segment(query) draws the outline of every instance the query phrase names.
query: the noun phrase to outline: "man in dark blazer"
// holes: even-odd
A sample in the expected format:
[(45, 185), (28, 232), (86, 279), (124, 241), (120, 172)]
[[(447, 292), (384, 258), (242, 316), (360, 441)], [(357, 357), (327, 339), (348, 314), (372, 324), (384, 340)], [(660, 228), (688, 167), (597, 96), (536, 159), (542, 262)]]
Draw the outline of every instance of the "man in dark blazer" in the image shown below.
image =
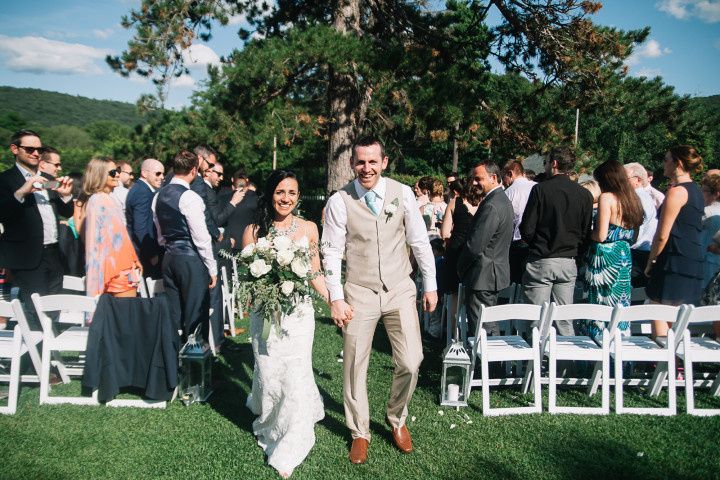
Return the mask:
[(43, 295), (59, 293), (62, 287), (63, 273), (58, 244), (59, 216), (72, 217), (73, 205), (71, 200), (72, 178), (58, 177), (59, 186), (46, 188), (47, 177), (42, 175), (38, 168), (43, 148), (38, 134), (29, 130), (22, 130), (12, 135), (10, 148), (17, 164), (0, 174), (0, 220), (5, 230), (0, 239), (0, 266), (11, 270), (32, 323), (36, 323), (30, 299), (32, 293)]
[(161, 265), (163, 249), (158, 245), (156, 229), (153, 220), (151, 205), (153, 197), (162, 184), (164, 176), (164, 165), (156, 159), (145, 159), (141, 166), (140, 179), (131, 187), (126, 199), (126, 212), (127, 228), (143, 268), (144, 276), (156, 279), (162, 279)]
[[(474, 334), (479, 315), (481, 305), (492, 306), (497, 304), (498, 292), (510, 285), (510, 268), (508, 254), (513, 235), (513, 211), (512, 204), (503, 191), (501, 184), (500, 169), (496, 164), (487, 162), (477, 165), (471, 173), (472, 182), (483, 190), (484, 197), (473, 219), (466, 244), (461, 252), (458, 263), (458, 274), (465, 289), (466, 308), (470, 330)], [(497, 321), (483, 325), (489, 335), (499, 335), (499, 330)]]

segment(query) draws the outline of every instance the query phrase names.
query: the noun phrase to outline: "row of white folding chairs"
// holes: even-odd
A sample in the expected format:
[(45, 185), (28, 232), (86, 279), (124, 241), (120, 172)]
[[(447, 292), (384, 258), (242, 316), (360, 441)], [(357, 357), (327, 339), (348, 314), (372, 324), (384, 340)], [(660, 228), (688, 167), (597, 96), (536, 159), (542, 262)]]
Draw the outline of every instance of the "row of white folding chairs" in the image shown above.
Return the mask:
[[(542, 410), (540, 385), (548, 383), (548, 412), (553, 413), (584, 413), (607, 414), (610, 408), (609, 391), (611, 383), (615, 385), (615, 412), (666, 415), (676, 415), (676, 397), (675, 356), (684, 359), (687, 413), (694, 415), (720, 415), (720, 409), (700, 409), (695, 406), (694, 391), (695, 386), (710, 386), (712, 396), (720, 396), (720, 373), (713, 378), (694, 379), (693, 363), (720, 363), (720, 344), (708, 337), (691, 337), (688, 325), (720, 320), (720, 306), (698, 307), (687, 306), (645, 305), (612, 308), (607, 306), (586, 304), (559, 305), (553, 304), (540, 306), (523, 304), (503, 305), (482, 308), (475, 338), (470, 340), (473, 347), (471, 365), (472, 377), (466, 388), (466, 399), (473, 387), (482, 386), (483, 414), (488, 415), (499, 415), (515, 413), (536, 413)], [(522, 384), (524, 393), (532, 386), (534, 402), (531, 406), (507, 408), (490, 408), (490, 385)], [(556, 404), (557, 384), (588, 386), (588, 393), (592, 396), (601, 387), (601, 407), (561, 407)], [(668, 388), (668, 406), (660, 408), (631, 408), (624, 405), (624, 385), (647, 386), (651, 395), (656, 396), (666, 383)], [(597, 341), (584, 336), (557, 336), (553, 324), (556, 320), (593, 320), (604, 324), (602, 335)], [(622, 322), (638, 323), (650, 320), (660, 320), (674, 324), (667, 337), (654, 340), (644, 335), (623, 336), (617, 326)], [(484, 322), (496, 322), (505, 320), (524, 321), (533, 326), (530, 342), (518, 335), (490, 336), (481, 327)], [(506, 362), (527, 361), (531, 363), (524, 378), (489, 379), (489, 362)], [(595, 362), (595, 367), (590, 379), (557, 378), (557, 361), (570, 360)], [(652, 362), (658, 365), (652, 379), (623, 379), (623, 362)], [(548, 357), (548, 377), (540, 378), (540, 363), (544, 357)], [(478, 380), (474, 378), (476, 360), (480, 360), (481, 376)], [(614, 379), (610, 379), (611, 360), (614, 367)]]
[[(96, 298), (81, 295), (65, 294), (41, 296), (36, 293), (31, 296), (34, 307), (41, 324), (42, 331), (32, 331), (20, 302), (17, 298), (9, 302), (0, 301), (0, 315), (18, 323), (10, 336), (7, 331), (0, 333), (0, 358), (9, 358), (11, 362), (11, 371), (9, 375), (0, 375), (0, 380), (10, 382), (8, 405), (0, 408), (0, 413), (15, 413), (20, 383), (33, 382), (40, 384), (40, 404), (56, 404), (67, 403), (87, 405), (98, 405), (97, 391), (92, 392), (91, 397), (77, 396), (50, 396), (50, 367), (55, 366), (63, 383), (70, 383), (72, 376), (83, 376), (84, 363), (71, 364), (62, 359), (62, 352), (77, 352), (81, 357), (87, 349), (89, 328), (85, 323), (85, 318), (91, 316), (96, 306)], [(107, 401), (108, 406), (129, 406), (151, 408), (165, 408), (165, 402), (127, 399)], [(19, 368), (21, 359), (26, 353), (30, 358), (35, 374), (20, 375)], [(70, 324), (61, 329), (55, 327), (55, 323)], [(42, 355), (37, 349), (42, 343)]]

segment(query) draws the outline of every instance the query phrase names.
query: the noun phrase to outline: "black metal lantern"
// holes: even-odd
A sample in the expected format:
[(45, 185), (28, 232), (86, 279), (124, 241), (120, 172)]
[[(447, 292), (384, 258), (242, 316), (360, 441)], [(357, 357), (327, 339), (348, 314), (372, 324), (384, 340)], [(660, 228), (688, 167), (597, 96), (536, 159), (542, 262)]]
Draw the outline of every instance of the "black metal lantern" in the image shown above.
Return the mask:
[(189, 405), (196, 402), (205, 402), (212, 392), (211, 382), (212, 364), (213, 355), (208, 345), (196, 341), (195, 335), (189, 335), (188, 340), (181, 350), (179, 355), (180, 363), (180, 398), (185, 405)]

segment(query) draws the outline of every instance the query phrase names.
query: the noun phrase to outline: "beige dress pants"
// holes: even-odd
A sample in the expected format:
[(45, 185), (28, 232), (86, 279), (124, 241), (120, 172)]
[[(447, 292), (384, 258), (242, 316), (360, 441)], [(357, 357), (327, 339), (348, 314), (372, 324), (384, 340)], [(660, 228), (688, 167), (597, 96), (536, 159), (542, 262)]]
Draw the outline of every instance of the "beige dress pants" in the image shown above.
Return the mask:
[(378, 321), (382, 319), (391, 344), (394, 368), (391, 392), (386, 411), (387, 418), (395, 428), (404, 425), (408, 412), (408, 405), (416, 386), (419, 367), (423, 358), (420, 328), (416, 305), (416, 289), (413, 281), (409, 277), (389, 291), (374, 292), (370, 289), (349, 283), (345, 283), (345, 299), (354, 309), (354, 318), (343, 328), (344, 338), (344, 406), (347, 425), (351, 432), (353, 438), (364, 438), (370, 440), (370, 421), (367, 386), (367, 372), (374, 333)]

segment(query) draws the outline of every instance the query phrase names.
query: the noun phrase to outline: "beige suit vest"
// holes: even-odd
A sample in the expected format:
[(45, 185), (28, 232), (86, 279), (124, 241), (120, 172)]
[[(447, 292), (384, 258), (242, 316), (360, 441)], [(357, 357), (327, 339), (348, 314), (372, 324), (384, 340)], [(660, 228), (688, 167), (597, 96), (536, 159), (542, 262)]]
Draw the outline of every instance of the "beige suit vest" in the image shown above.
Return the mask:
[[(398, 182), (385, 178), (386, 190), (382, 207), (376, 217), (366, 205), (364, 197), (359, 199), (354, 183), (350, 183), (340, 190), (341, 197), (345, 203), (347, 211), (346, 242), (346, 281), (379, 292), (385, 288), (386, 292), (407, 278), (411, 272), (406, 242), (402, 185)], [(389, 216), (385, 209), (396, 200), (397, 207), (396, 212)]]

